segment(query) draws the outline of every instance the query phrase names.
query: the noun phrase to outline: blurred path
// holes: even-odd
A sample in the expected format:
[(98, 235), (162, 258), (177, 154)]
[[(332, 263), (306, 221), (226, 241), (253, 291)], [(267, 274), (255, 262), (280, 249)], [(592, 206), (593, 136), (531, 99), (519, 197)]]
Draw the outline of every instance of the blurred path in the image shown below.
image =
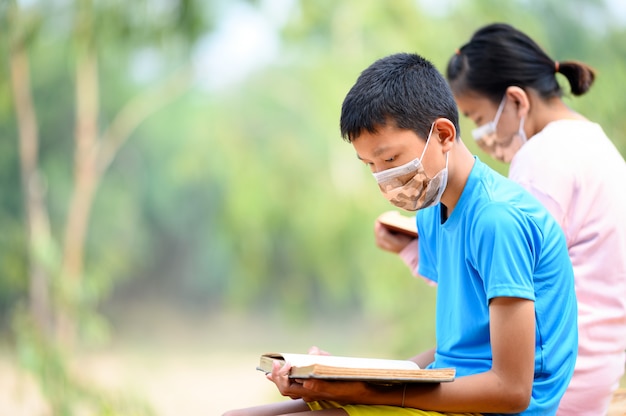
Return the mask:
[[(113, 389), (125, 388), (127, 392), (142, 397), (150, 403), (159, 416), (218, 416), (228, 409), (286, 400), (277, 394), (273, 386), (263, 374), (253, 369), (258, 358), (258, 353), (234, 353), (230, 351), (213, 352), (207, 355), (187, 354), (172, 356), (157, 354), (137, 355), (136, 351), (95, 354), (80, 360), (80, 369), (103, 386)], [(23, 416), (51, 416), (29, 377), (19, 374), (7, 360), (0, 360), (0, 415)], [(626, 416), (626, 394), (623, 390), (613, 405), (608, 416)]]
[[(347, 325), (338, 328), (336, 322), (324, 324), (322, 329), (311, 324), (289, 327), (284, 323), (231, 316), (215, 318), (181, 316), (175, 311), (161, 307), (143, 308), (143, 313), (129, 314), (117, 321), (115, 342), (104, 349), (85, 353), (75, 359), (74, 366), (78, 374), (110, 391), (125, 393), (148, 402), (159, 416), (218, 416), (229, 409), (287, 400), (277, 394), (275, 388), (256, 367), (261, 353), (279, 350), (283, 351), (306, 352), (313, 338), (330, 351), (348, 352), (372, 351), (377, 343), (362, 341), (370, 334), (361, 323), (352, 321)], [(30, 376), (20, 373), (6, 351), (0, 350), (0, 416), (51, 416)]]
[[(299, 327), (275, 321), (228, 316), (215, 319), (182, 317), (171, 310), (163, 310), (149, 307), (145, 315), (125, 315), (124, 324), (116, 327), (116, 342), (104, 349), (83, 354), (74, 362), (76, 372), (109, 390), (121, 391), (149, 402), (158, 416), (218, 416), (228, 409), (264, 404), (286, 399), (278, 395), (272, 383), (266, 380), (263, 374), (255, 369), (260, 355), (265, 352), (304, 352), (315, 341), (316, 345), (340, 355), (347, 354), (384, 357), (391, 352), (387, 340), (393, 338), (393, 334), (386, 333), (384, 323), (374, 325), (357, 320), (337, 322), (308, 323)], [(18, 371), (6, 351), (0, 349), (0, 416), (51, 416), (30, 377)], [(622, 396), (620, 403), (608, 416), (626, 416), (626, 396)], [(626, 377), (621, 384), (626, 388)]]

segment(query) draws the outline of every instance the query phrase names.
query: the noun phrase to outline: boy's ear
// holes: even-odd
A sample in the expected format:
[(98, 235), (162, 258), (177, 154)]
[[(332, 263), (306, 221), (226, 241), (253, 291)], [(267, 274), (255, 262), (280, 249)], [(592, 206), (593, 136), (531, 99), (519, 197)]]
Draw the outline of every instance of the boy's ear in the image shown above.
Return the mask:
[(456, 129), (453, 122), (446, 118), (438, 118), (435, 122), (435, 127), (436, 131), (432, 133), (435, 134), (444, 149), (444, 151), (448, 151), (456, 139)]

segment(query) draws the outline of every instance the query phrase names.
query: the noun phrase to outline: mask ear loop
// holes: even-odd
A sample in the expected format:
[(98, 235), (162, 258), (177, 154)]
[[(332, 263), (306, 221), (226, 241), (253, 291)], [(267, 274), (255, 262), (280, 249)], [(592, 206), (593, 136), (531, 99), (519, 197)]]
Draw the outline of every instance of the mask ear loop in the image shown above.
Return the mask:
[(424, 148), (419, 160), (420, 164), (421, 164), (425, 153), (429, 143), (434, 127), (434, 121), (431, 125), (431, 127), (428, 136), (425, 147)]
[[(420, 158), (420, 163), (421, 165), (421, 161), (424, 155), (430, 139), (434, 126), (434, 122), (432, 123), (427, 142), (421, 157)], [(448, 160), (449, 152), (446, 152), (446, 161), (445, 170), (449, 169), (448, 168)], [(433, 178), (428, 178), (431, 179)]]
[(520, 136), (521, 141), (521, 145), (525, 144), (527, 140), (527, 138), (526, 134), (524, 130), (524, 126), (525, 118), (523, 115), (520, 120), (520, 124), (518, 130), (518, 136)]
[(494, 134), (496, 133), (497, 125), (499, 123), (499, 119), (503, 111), (504, 106), (506, 99), (506, 93), (502, 98), (493, 120), (472, 130), (472, 135), (474, 140), (478, 141), (482, 139), (485, 135)]
[(446, 162), (444, 170), (447, 170), (448, 168), (449, 152), (446, 152)]
[(493, 122), (493, 130), (494, 134), (496, 132), (497, 124), (499, 123), (499, 119), (503, 111), (505, 102), (506, 102), (506, 92), (502, 99), (495, 116)]

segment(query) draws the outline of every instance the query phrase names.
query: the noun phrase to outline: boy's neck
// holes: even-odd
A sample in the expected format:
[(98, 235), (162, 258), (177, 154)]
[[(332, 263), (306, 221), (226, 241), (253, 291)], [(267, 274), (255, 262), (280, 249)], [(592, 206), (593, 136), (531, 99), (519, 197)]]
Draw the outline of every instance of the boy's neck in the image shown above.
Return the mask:
[(455, 142), (453, 148), (450, 150), (448, 166), (448, 182), (444, 193), (441, 200), (446, 209), (442, 213), (442, 222), (451, 215), (464, 189), (475, 162), (474, 157), (461, 140)]

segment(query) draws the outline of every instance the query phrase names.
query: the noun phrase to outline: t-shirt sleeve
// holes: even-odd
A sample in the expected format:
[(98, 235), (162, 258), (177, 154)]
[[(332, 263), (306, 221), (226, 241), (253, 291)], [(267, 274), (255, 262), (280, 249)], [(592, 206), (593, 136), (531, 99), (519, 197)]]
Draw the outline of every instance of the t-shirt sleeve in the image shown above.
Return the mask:
[(540, 247), (541, 233), (532, 220), (522, 214), (519, 210), (515, 209), (508, 204), (496, 202), (488, 205), (478, 213), (471, 235), (472, 242), (469, 246), (471, 252), (470, 259), (474, 264), (472, 265), (483, 279), (486, 294), (488, 299), (499, 297), (516, 297), (534, 300), (533, 274), (534, 266), (537, 256), (536, 249)]
[[(419, 244), (419, 261), (417, 270), (417, 274), (436, 284), (438, 281), (438, 276), (436, 264), (437, 260), (435, 249), (431, 244), (426, 243), (422, 244)], [(428, 242), (433, 242), (432, 234), (436, 233), (434, 215), (439, 213), (439, 207), (432, 207), (418, 211), (416, 216), (417, 222), (418, 234), (421, 240)]]

